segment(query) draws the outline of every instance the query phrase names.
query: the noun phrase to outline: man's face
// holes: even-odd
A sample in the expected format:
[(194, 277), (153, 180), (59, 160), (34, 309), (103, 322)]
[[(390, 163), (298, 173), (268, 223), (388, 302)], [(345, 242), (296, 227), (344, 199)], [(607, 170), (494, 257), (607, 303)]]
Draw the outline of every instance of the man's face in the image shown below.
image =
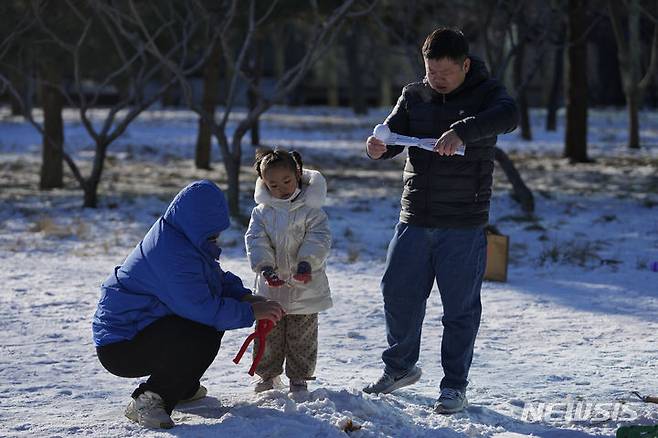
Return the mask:
[(431, 88), (441, 94), (448, 94), (460, 86), (464, 81), (467, 73), (470, 67), (470, 59), (466, 58), (462, 64), (449, 58), (433, 59), (429, 59), (425, 58), (424, 60), (427, 79)]

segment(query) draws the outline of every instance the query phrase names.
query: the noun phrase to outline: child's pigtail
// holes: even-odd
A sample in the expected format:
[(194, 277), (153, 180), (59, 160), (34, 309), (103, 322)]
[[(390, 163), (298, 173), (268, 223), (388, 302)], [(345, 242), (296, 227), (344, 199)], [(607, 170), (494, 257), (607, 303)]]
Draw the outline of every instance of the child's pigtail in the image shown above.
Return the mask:
[(302, 173), (303, 167), (302, 159), (300, 154), (296, 151), (292, 150), (290, 153), (294, 161), (299, 172)]
[(270, 149), (263, 149), (259, 151), (258, 151), (256, 155), (256, 159), (254, 164), (254, 168), (259, 178), (262, 178), (261, 164), (264, 159), (268, 156), (272, 154), (274, 152)]

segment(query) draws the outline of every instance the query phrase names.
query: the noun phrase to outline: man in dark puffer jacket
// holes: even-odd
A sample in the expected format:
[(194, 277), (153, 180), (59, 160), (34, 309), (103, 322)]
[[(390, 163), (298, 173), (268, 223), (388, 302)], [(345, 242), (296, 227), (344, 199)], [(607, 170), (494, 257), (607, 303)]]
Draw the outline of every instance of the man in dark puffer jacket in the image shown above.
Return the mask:
[[(444, 375), (440, 385), (441, 394), (434, 409), (440, 413), (456, 413), (466, 406), (466, 385), (481, 314), (480, 293), (486, 258), (486, 238), (483, 227), (488, 221), (494, 163), (494, 148), (498, 135), (515, 130), (518, 115), (516, 104), (497, 80), (490, 78), (482, 61), (468, 54), (468, 44), (461, 31), (441, 27), (428, 36), (422, 49), (427, 74), (423, 81), (407, 85), (386, 122), (392, 132), (422, 138), (438, 138), (433, 152), (410, 146), (404, 170), (404, 189), (402, 194), (400, 219), (388, 250), (386, 268), (381, 284), (384, 302), (389, 348), (381, 355), (385, 365), (383, 377), (363, 389), (369, 393), (387, 393), (418, 381), (422, 371), (415, 365), (419, 357), (421, 333), (427, 299), (435, 278), (440, 292), (444, 311), (441, 356)], [(366, 142), (368, 156), (374, 160), (391, 158), (402, 152), (403, 146), (386, 145), (371, 135)], [(454, 155), (461, 144), (465, 146), (465, 156)]]

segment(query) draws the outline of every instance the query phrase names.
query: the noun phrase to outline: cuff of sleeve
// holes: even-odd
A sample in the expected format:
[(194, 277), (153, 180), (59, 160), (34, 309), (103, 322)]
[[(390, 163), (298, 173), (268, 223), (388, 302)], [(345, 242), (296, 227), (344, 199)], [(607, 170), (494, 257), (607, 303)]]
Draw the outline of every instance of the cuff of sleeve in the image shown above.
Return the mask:
[(240, 302), (241, 309), (242, 313), (242, 320), (244, 324), (243, 327), (247, 327), (251, 326), (254, 322), (255, 318), (251, 304), (246, 302)]
[(254, 271), (255, 273), (259, 274), (266, 268), (270, 268), (274, 269), (274, 265), (271, 263), (262, 263), (255, 266)]
[(243, 288), (235, 293), (235, 296), (240, 300), (246, 295), (251, 294), (251, 290), (243, 287)]
[(450, 128), (454, 130), (462, 141), (464, 143), (470, 142), (470, 138), (467, 138), (467, 128), (466, 124), (471, 120), (476, 119), (473, 117), (468, 117), (458, 121), (452, 124)]

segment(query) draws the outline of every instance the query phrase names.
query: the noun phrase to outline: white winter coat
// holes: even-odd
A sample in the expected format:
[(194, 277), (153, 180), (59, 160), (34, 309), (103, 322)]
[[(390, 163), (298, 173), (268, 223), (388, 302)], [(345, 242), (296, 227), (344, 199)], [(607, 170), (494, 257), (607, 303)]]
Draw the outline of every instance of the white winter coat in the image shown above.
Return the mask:
[[(247, 255), (252, 269), (256, 274), (256, 293), (277, 301), (282, 305), (288, 314), (314, 314), (332, 307), (332, 303), (328, 281), (325, 271), (327, 258), (331, 247), (331, 238), (327, 215), (321, 208), (325, 201), (327, 189), (325, 179), (318, 171), (304, 170), (302, 174), (302, 184), (301, 193), (293, 200), (283, 200), (272, 197), (264, 183), (260, 178), (256, 182), (254, 198), (258, 205), (253, 209), (245, 240)], [(312, 269), (312, 280), (306, 284), (298, 283), (292, 278), (300, 261), (307, 261)], [(273, 267), (279, 277), (287, 283), (279, 288), (269, 288), (260, 272), (267, 266)]]

